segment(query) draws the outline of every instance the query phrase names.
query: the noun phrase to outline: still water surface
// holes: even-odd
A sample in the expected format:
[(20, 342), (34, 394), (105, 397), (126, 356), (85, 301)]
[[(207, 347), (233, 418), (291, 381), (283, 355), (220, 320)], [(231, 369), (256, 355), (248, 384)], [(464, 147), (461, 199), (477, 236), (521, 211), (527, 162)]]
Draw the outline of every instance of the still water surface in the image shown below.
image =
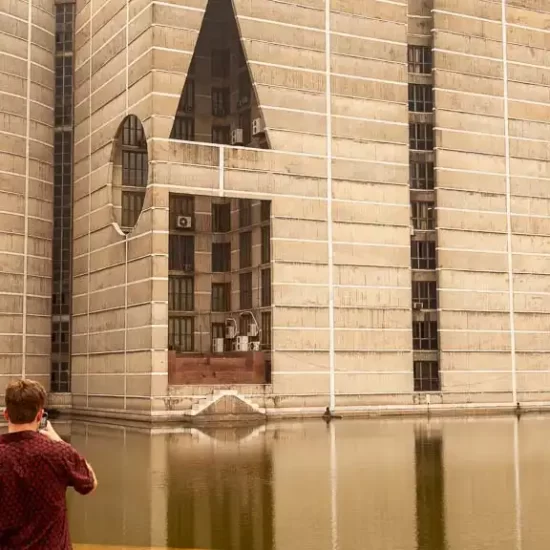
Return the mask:
[(526, 416), (517, 421), (515, 417), (431, 420), (339, 420), (328, 426), (321, 421), (273, 423), (261, 428), (188, 430), (171, 433), (74, 422), (58, 426), (91, 461), (100, 479), (100, 487), (93, 497), (68, 496), (74, 542), (83, 544), (124, 545), (233, 550), (548, 550), (550, 545), (550, 417)]

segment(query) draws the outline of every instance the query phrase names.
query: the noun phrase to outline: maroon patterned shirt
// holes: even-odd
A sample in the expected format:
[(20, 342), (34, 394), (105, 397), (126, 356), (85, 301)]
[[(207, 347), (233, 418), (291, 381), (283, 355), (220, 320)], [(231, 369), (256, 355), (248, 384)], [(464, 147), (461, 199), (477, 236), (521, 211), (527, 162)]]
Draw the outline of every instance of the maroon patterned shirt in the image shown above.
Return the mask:
[(84, 460), (73, 447), (63, 442), (55, 442), (43, 435), (32, 431), (22, 432), (0, 435), (0, 550), (71, 550), (66, 508), (66, 489), (73, 486), (80, 494), (88, 494), (93, 488), (93, 478)]

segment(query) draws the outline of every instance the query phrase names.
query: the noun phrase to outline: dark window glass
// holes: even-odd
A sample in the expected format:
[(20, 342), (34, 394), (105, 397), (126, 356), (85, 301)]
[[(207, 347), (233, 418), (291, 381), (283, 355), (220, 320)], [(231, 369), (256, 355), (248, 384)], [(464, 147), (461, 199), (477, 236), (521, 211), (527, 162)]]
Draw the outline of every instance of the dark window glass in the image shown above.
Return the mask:
[(411, 266), (413, 269), (432, 270), (436, 269), (436, 247), (435, 242), (427, 241), (411, 241)]
[(212, 115), (216, 117), (224, 117), (230, 115), (230, 92), (229, 88), (212, 88), (211, 96), (212, 100)]
[(408, 90), (409, 96), (409, 111), (414, 112), (431, 112), (433, 109), (433, 91), (431, 85), (417, 84), (409, 84)]
[(270, 226), (263, 226), (261, 229), (261, 260), (262, 264), (270, 263), (271, 258), (271, 235)]
[(193, 141), (195, 140), (195, 127), (194, 118), (187, 116), (176, 116), (172, 132), (172, 139), (180, 140)]
[(410, 148), (414, 150), (433, 150), (434, 146), (433, 131), (433, 125), (424, 123), (412, 123), (409, 125), (410, 141)]
[(440, 391), (440, 375), (438, 362), (434, 361), (414, 361), (414, 391)]
[(145, 192), (128, 191), (124, 190), (122, 194), (121, 228), (126, 231), (130, 230), (136, 223), (142, 210), (145, 196)]
[(169, 269), (179, 271), (194, 271), (194, 236), (190, 235), (176, 234), (171, 234), (169, 237)]
[(211, 304), (211, 308), (213, 312), (223, 312), (230, 311), (231, 307), (230, 306), (231, 289), (229, 283), (212, 283)]
[(413, 321), (413, 350), (438, 350), (438, 326), (436, 321)]
[(271, 269), (263, 269), (261, 272), (261, 306), (266, 307), (271, 306), (272, 297), (271, 290)]
[(240, 290), (240, 310), (252, 309), (252, 272), (240, 274), (239, 278)]
[(251, 83), (250, 76), (248, 71), (243, 71), (239, 74), (238, 91), (238, 101), (239, 107), (243, 107), (250, 104), (251, 92)]
[(240, 251), (240, 269), (251, 267), (252, 263), (252, 233), (249, 231), (240, 233), (239, 237), (240, 241), (239, 243)]
[(411, 202), (412, 222), (414, 229), (419, 230), (435, 230), (435, 206), (433, 202), (422, 202), (414, 201)]
[(410, 184), (412, 189), (426, 190), (430, 190), (434, 189), (434, 166), (433, 162), (428, 162), (410, 161)]
[(432, 52), (430, 47), (410, 45), (408, 48), (408, 69), (410, 73), (429, 74), (432, 70)]
[(231, 271), (231, 245), (228, 241), (227, 243), (212, 243), (212, 272), (227, 272)]
[(252, 223), (252, 212), (251, 201), (248, 199), (239, 199), (239, 227), (242, 228), (250, 226)]
[(271, 331), (272, 327), (271, 322), (271, 312), (261, 312), (261, 345), (262, 349), (267, 350), (271, 350)]
[(194, 352), (194, 317), (169, 317), (168, 324), (168, 333), (169, 349), (181, 352)]
[[(194, 226), (195, 200), (194, 196), (190, 195), (179, 195), (170, 193), (169, 198), (169, 205), (170, 227), (174, 229), (192, 230)], [(183, 215), (185, 218), (190, 218), (190, 225), (189, 227), (183, 226), (178, 226), (178, 218)], [(187, 219), (184, 221), (189, 222)]]
[(230, 126), (214, 125), (212, 128), (212, 143), (223, 144), (230, 144), (231, 133)]
[(412, 286), (412, 296), (413, 304), (419, 304), (421, 309), (437, 309), (437, 289), (435, 281), (413, 281)]
[(250, 144), (251, 140), (251, 113), (249, 109), (239, 115), (239, 126), (243, 131), (243, 141), (244, 145)]
[(267, 201), (263, 200), (264, 201), (261, 201), (260, 211), (261, 221), (264, 222), (270, 221), (271, 213), (271, 201)]
[(187, 276), (180, 277), (176, 276), (169, 276), (169, 289), (168, 293), (169, 301), (169, 311), (193, 311), (194, 307), (194, 278)]
[(225, 203), (212, 203), (212, 231), (225, 233), (231, 231), (231, 206), (229, 202)]
[(225, 78), (229, 77), (230, 73), (230, 50), (226, 49), (216, 49), (212, 51), (211, 66), (211, 71), (212, 77), (219, 78)]
[(191, 78), (187, 78), (181, 98), (178, 106), (177, 113), (180, 116), (185, 116), (190, 114), (194, 112), (195, 108), (195, 81)]
[(68, 361), (60, 361), (52, 360), (51, 365), (51, 373), (50, 377), (51, 381), (51, 392), (66, 393), (71, 392), (70, 365)]

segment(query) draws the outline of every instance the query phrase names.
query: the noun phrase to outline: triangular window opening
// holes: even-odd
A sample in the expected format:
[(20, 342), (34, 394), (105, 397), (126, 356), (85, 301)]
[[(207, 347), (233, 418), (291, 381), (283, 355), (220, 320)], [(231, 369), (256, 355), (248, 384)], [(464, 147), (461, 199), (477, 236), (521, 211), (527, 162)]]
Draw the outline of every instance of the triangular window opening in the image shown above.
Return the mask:
[(180, 100), (171, 134), (171, 139), (263, 148), (268, 148), (263, 119), (253, 88), (252, 79), (240, 39), (239, 31), (231, 0), (209, 0)]

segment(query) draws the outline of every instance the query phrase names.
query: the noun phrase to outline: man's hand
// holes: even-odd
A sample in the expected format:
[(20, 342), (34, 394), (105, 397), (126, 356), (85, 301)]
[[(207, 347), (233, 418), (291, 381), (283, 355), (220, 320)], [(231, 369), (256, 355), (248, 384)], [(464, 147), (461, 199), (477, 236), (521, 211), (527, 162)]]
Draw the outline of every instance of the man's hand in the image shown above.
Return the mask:
[(63, 440), (57, 433), (52, 426), (50, 422), (51, 421), (47, 421), (47, 425), (45, 429), (40, 430), (39, 432), (53, 441), (62, 442)]

